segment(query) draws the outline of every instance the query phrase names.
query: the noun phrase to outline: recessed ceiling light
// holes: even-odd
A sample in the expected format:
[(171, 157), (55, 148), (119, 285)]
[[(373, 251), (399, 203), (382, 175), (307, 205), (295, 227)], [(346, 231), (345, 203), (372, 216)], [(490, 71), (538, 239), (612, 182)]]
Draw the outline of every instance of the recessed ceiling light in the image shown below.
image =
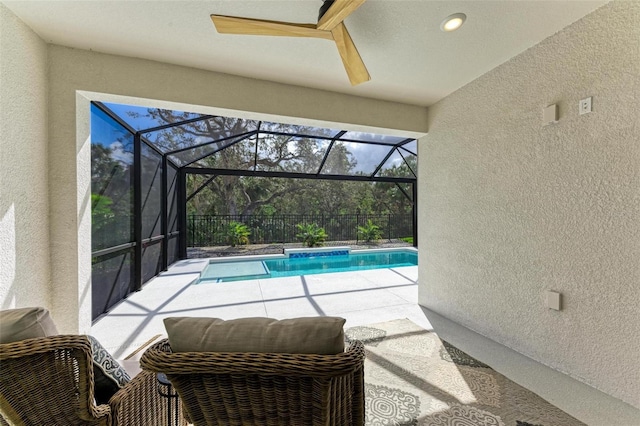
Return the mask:
[(449, 32), (456, 30), (462, 26), (466, 19), (466, 15), (463, 13), (457, 13), (449, 16), (442, 21), (440, 28), (442, 31)]

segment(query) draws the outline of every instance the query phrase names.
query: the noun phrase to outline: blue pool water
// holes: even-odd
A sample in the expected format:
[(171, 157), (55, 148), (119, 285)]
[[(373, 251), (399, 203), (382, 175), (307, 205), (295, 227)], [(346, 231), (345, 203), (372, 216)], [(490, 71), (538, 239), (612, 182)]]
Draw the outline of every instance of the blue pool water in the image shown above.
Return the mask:
[(264, 260), (253, 260), (210, 263), (203, 271), (198, 283), (224, 282), (264, 278), (284, 277), (339, 272), (343, 272), (373, 269), (391, 268), (417, 265), (417, 252), (408, 250), (396, 251), (361, 253), (353, 253), (345, 255), (296, 258), (288, 258)]

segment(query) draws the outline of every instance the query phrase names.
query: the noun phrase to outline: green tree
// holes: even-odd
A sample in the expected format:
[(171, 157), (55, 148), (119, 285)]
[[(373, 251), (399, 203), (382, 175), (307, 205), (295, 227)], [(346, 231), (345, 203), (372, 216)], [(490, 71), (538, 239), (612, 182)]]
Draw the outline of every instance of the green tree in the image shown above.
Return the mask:
[[(254, 135), (243, 140), (231, 136), (247, 133), (258, 128), (258, 123), (254, 121), (224, 117), (214, 117), (209, 119), (167, 129), (157, 132), (155, 143), (166, 150), (180, 149), (210, 141), (218, 141), (204, 147), (192, 148), (170, 157), (184, 166), (201, 157), (193, 165), (216, 169), (281, 171), (307, 173), (317, 171), (326, 150), (326, 144), (323, 140), (307, 139), (289, 135), (260, 133), (259, 138)], [(250, 215), (264, 209), (272, 211), (281, 199), (291, 197), (305, 188), (299, 180), (287, 179), (262, 179), (246, 176), (235, 176), (221, 175), (212, 180), (201, 192), (191, 199), (188, 211), (192, 213), (208, 214)], [(345, 148), (337, 145), (326, 165), (331, 169), (349, 170), (354, 164)], [(168, 123), (174, 123), (186, 119), (186, 115), (162, 109), (148, 109), (150, 118)], [(283, 132), (291, 127), (276, 123), (260, 123), (260, 129), (264, 131)], [(208, 178), (202, 177), (189, 177), (188, 192), (194, 192)], [(297, 126), (296, 133), (310, 133), (309, 127)]]
[[(411, 212), (411, 203), (395, 183), (381, 183), (293, 179), (219, 175), (214, 178), (187, 203), (188, 214), (206, 214), (247, 216), (253, 214), (337, 214), (354, 213), (405, 214)], [(317, 173), (329, 145), (328, 140), (287, 135), (292, 126), (223, 117), (213, 118), (163, 130), (154, 134), (155, 143), (166, 150), (192, 147), (169, 158), (183, 166), (188, 165), (227, 170), (269, 171), (305, 173)], [(333, 144), (322, 170), (323, 174), (344, 174), (357, 175), (357, 162), (348, 143), (338, 141)], [(379, 172), (379, 176), (395, 176), (412, 177), (417, 170), (415, 156), (405, 153), (404, 160), (394, 153), (396, 161), (387, 165)], [(167, 123), (175, 123), (193, 116), (161, 109), (148, 109), (148, 115), (155, 120)], [(190, 195), (213, 176), (206, 175), (187, 175), (187, 191)], [(294, 125), (296, 133), (317, 134), (318, 129)], [(259, 133), (240, 140), (259, 127), (261, 131), (272, 131), (280, 134)], [(405, 193), (411, 195), (411, 185), (400, 184)], [(191, 146), (213, 141), (205, 146), (195, 148)]]
[(98, 229), (101, 229), (113, 223), (115, 216), (111, 208), (113, 201), (108, 197), (91, 193), (92, 215), (92, 226)]
[[(92, 245), (94, 249), (103, 248), (132, 241), (132, 204), (131, 165), (128, 161), (129, 157), (126, 149), (131, 148), (121, 141), (114, 142), (110, 146), (106, 146), (98, 141), (94, 141), (91, 146), (92, 161), (91, 166), (91, 188), (92, 194), (91, 198), (92, 218)], [(118, 148), (116, 153), (112, 147)]]

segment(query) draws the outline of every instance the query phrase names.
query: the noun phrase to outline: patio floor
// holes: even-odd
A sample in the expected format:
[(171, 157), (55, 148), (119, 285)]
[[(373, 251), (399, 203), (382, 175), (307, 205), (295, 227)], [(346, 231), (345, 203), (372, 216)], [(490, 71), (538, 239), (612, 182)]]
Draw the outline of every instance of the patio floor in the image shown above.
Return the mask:
[(91, 332), (116, 358), (123, 358), (158, 335), (166, 335), (162, 319), (174, 316), (206, 316), (227, 319), (255, 316), (266, 316), (280, 319), (290, 317), (328, 315), (346, 317), (345, 328), (403, 318), (407, 318), (424, 328), (436, 331), (439, 336), (518, 383), (537, 393), (555, 405), (581, 420), (594, 425), (614, 424), (621, 425), (640, 425), (640, 411), (587, 385), (509, 349), (418, 305), (418, 266), (361, 271), (197, 285), (191, 285), (207, 263), (208, 259), (190, 259), (175, 263), (168, 270), (145, 285), (142, 290), (131, 295), (94, 323)]
[(190, 259), (175, 263), (168, 270), (145, 285), (142, 290), (131, 295), (94, 323), (90, 332), (117, 358), (123, 358), (153, 337), (165, 333), (163, 319), (167, 317), (184, 316), (213, 317), (228, 319), (259, 316), (279, 319), (304, 316), (340, 316), (347, 319), (345, 327), (350, 327), (401, 318), (408, 318), (425, 328), (432, 328), (418, 304), (417, 266), (373, 270), (230, 282), (192, 285), (208, 261), (207, 259)]

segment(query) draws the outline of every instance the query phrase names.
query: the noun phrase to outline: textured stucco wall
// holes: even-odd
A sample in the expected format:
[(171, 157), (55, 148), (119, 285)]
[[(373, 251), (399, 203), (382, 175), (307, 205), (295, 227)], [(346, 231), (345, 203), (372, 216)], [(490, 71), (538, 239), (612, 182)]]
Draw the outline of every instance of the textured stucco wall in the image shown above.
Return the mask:
[(0, 4), (0, 238), (0, 309), (27, 306), (44, 306), (51, 309), (48, 199), (47, 166), (47, 48), (45, 43), (4, 6)]
[(134, 97), (148, 106), (161, 106), (157, 100), (202, 107), (199, 112), (261, 116), (284, 120), (288, 122), (297, 121), (319, 124), (348, 123), (349, 129), (395, 129), (397, 133), (418, 136), (425, 133), (427, 122), (427, 108), (369, 99), (244, 78), (144, 60), (97, 53), (53, 45), (48, 48), (50, 70), (49, 75), (50, 86), (49, 129), (50, 135), (49, 176), (52, 183), (50, 190), (51, 216), (52, 274), (54, 284), (53, 303), (57, 321), (66, 332), (88, 331), (90, 324), (91, 293), (90, 288), (90, 149), (88, 112), (90, 99), (127, 102), (112, 95)]
[[(420, 143), (419, 205), (420, 273), (419, 303), (484, 335), (640, 408), (640, 63), (640, 2), (612, 2), (450, 95), (429, 110), (429, 133)], [(551, 103), (559, 103), (560, 117), (558, 124), (542, 127), (542, 109)], [(551, 289), (564, 294), (564, 309), (556, 312), (545, 307), (545, 291)], [(578, 116), (578, 100), (593, 95), (593, 113)]]

